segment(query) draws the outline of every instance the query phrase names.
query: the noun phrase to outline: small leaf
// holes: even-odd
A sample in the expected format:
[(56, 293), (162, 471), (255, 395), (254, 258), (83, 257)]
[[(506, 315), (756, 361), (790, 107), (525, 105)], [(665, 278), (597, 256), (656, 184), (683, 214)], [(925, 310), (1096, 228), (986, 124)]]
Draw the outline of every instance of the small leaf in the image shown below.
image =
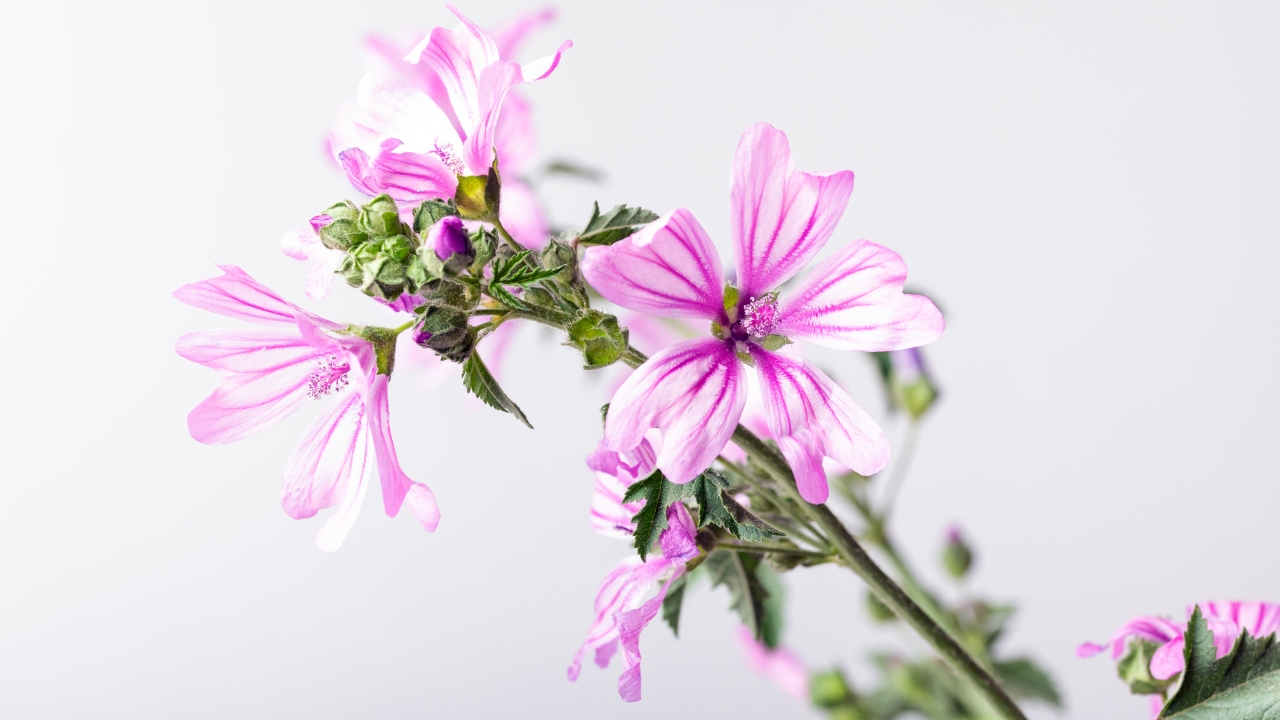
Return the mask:
[(500, 285), (492, 283), (488, 287), (488, 294), (496, 300), (512, 308), (523, 310), (528, 309), (528, 306), (522, 301)]
[(603, 215), (600, 214), (598, 203), (595, 202), (591, 218), (584, 229), (577, 237), (578, 244), (595, 245), (611, 245), (633, 234), (646, 224), (658, 219), (658, 215), (649, 210), (619, 205)]
[(678, 628), (684, 595), (689, 575), (683, 574), (672, 580), (662, 605), (662, 612), (663, 618), (671, 628), (674, 635), (678, 636)]
[(642, 561), (647, 560), (647, 555), (667, 526), (667, 509), (671, 504), (689, 496), (691, 491), (690, 484), (679, 485), (669, 482), (660, 470), (656, 470), (647, 477), (637, 481), (628, 488), (623, 498), (623, 504), (643, 501), (644, 505), (631, 519), (637, 525), (634, 534), (634, 545)]
[(759, 555), (747, 552), (721, 549), (712, 553), (704, 563), (713, 586), (725, 585), (729, 590), (731, 598), (731, 607), (757, 640), (761, 639), (764, 624), (765, 602), (769, 594), (756, 575), (761, 559)]
[(1247, 630), (1240, 635), (1230, 653), (1217, 659), (1214, 636), (1198, 606), (1193, 613), (1184, 634), (1185, 644), (1184, 654), (1186, 667), (1179, 687), (1160, 715), (1160, 719), (1173, 718), (1180, 720), (1256, 720), (1280, 717), (1280, 646), (1274, 634), (1262, 639), (1254, 639)]
[(491, 407), (512, 414), (528, 427), (533, 428), (522, 411), (505, 393), (484, 364), (478, 353), (472, 352), (463, 364), (462, 377), (465, 388)]
[(725, 491), (730, 486), (726, 478), (717, 471), (708, 469), (691, 482), (691, 493), (699, 507), (699, 528), (704, 527), (710, 522), (725, 529), (739, 539), (748, 542), (762, 542), (772, 537), (786, 535), (751, 513)]
[(772, 351), (776, 351), (783, 347), (792, 343), (790, 339), (782, 335), (770, 334), (760, 340), (759, 344), (766, 349)]
[(1056, 707), (1061, 705), (1061, 699), (1054, 683), (1047, 673), (1028, 658), (1018, 658), (1007, 661), (999, 661), (992, 663), (995, 673), (1002, 686), (1014, 697), (1043, 701)]

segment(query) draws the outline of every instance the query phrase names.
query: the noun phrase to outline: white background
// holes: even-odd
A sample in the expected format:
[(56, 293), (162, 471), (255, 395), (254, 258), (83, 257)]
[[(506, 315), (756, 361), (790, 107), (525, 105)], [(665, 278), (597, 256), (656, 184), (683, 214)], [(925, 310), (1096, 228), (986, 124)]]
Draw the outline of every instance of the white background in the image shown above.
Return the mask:
[[(592, 478), (580, 461), (597, 438), (601, 385), (584, 382), (573, 354), (534, 332), (524, 335), (505, 382), (539, 429), (535, 433), (466, 399), (452, 380), (428, 392), (409, 373), (393, 386), (394, 427), (406, 470), (435, 489), (444, 517), (436, 534), (382, 514), (376, 488), (342, 551), (327, 557), (310, 544), (321, 519), (291, 521), (278, 506), (280, 468), (310, 416), (305, 413), (234, 446), (203, 447), (188, 437), (184, 415), (216, 385), (216, 375), (173, 354), (180, 333), (228, 323), (175, 302), (168, 293), (230, 261), (298, 301), (305, 267), (278, 254), (278, 236), (351, 191), (319, 150), (322, 136), (357, 84), (363, 35), (454, 23), (441, 7), (419, 2), (48, 3), (12, 3), (3, 16), (3, 432), (0, 437), (0, 712), (8, 717), (639, 717), (672, 710), (709, 717), (813, 716), (744, 667), (722, 590), (692, 595), (679, 642), (658, 623), (644, 637), (644, 702), (628, 707), (615, 696), (616, 669), (585, 668), (576, 686), (563, 673), (588, 624), (596, 582), (627, 549), (590, 533), (585, 519)], [(581, 224), (591, 201), (691, 208), (727, 252), (728, 170), (739, 133), (761, 119), (788, 131), (800, 169), (856, 171), (854, 197), (832, 243), (866, 237), (896, 248), (909, 262), (912, 283), (939, 298), (950, 325), (928, 356), (944, 390), (899, 503), (895, 532), (931, 581), (944, 526), (961, 522), (979, 551), (971, 589), (1023, 607), (1008, 647), (1036, 654), (1061, 682), (1072, 718), (1145, 718), (1146, 701), (1129, 697), (1106, 659), (1077, 660), (1073, 649), (1140, 613), (1178, 613), (1197, 598), (1280, 599), (1275, 560), (1280, 416), (1277, 274), (1280, 221), (1280, 9), (1265, 3), (881, 3), (563, 3), (559, 23), (530, 40), (526, 60), (575, 40), (556, 75), (531, 89), (544, 158), (571, 157), (609, 171), (603, 188), (559, 180), (544, 187), (557, 222)], [(862, 588), (847, 571), (829, 568), (791, 573), (787, 641), (815, 668), (842, 662), (866, 686), (865, 652), (904, 640), (861, 619)], [(884, 416), (870, 364), (862, 356), (819, 354), (867, 409)], [(377, 319), (379, 310), (342, 287), (319, 310), (345, 320)], [(526, 6), (492, 1), (463, 8), (490, 25)]]

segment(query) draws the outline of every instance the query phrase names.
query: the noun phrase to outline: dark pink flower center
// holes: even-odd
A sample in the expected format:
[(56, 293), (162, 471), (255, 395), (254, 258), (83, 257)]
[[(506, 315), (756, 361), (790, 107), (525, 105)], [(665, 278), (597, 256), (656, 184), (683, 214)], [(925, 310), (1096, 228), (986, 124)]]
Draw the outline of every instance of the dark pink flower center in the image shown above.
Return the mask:
[(334, 353), (318, 361), (316, 368), (309, 374), (308, 383), (308, 396), (313, 399), (317, 399), (325, 395), (340, 391), (348, 385), (349, 381), (347, 375), (351, 366)]
[(778, 323), (778, 303), (776, 297), (768, 294), (759, 298), (754, 297), (743, 307), (738, 325), (745, 334), (755, 337), (764, 337), (772, 333)]

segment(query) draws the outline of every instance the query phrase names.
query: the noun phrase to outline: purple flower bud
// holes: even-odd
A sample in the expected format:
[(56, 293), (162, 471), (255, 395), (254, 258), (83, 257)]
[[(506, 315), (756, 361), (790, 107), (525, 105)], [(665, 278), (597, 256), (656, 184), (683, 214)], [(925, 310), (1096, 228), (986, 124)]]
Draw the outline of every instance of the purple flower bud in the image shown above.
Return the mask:
[(425, 330), (420, 326), (414, 326), (412, 333), (412, 341), (420, 346), (424, 346), (427, 341), (432, 337), (432, 333)]
[(333, 221), (332, 217), (326, 214), (320, 214), (310, 218), (310, 224), (314, 232), (319, 233), (320, 229), (327, 226)]
[(895, 375), (898, 381), (903, 384), (910, 384), (920, 377), (923, 371), (923, 360), (919, 348), (910, 348), (910, 349), (890, 351), (890, 361)]
[(440, 260), (445, 261), (455, 254), (470, 255), (470, 247), (468, 235), (460, 217), (454, 216), (446, 216), (437, 221), (429, 228), (426, 243), (433, 248)]

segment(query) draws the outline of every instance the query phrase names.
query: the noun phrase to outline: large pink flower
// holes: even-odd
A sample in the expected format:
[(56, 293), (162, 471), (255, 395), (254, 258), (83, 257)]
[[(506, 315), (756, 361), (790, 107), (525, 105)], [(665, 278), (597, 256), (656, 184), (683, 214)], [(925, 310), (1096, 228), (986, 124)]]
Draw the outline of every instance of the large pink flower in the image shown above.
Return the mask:
[(178, 339), (177, 350), (183, 357), (221, 372), (224, 383), (188, 415), (189, 430), (196, 440), (209, 444), (234, 442), (279, 421), (309, 401), (331, 396), (333, 403), (312, 422), (285, 467), (282, 506), (290, 516), (298, 519), (314, 516), (321, 508), (338, 507), (315, 537), (316, 546), (329, 553), (339, 548), (354, 522), (375, 464), (381, 481), (385, 511), (394, 517), (405, 503), (427, 531), (435, 531), (440, 515), (431, 489), (410, 479), (401, 469), (390, 430), (387, 385), (390, 376), (379, 372), (375, 350), (369, 341), (346, 331), (346, 327), (291, 305), (236, 266), (221, 266), (224, 275), (184, 286), (173, 293), (181, 302), (222, 315), (262, 325), (267, 329), (224, 329), (193, 332)]
[(742, 363), (754, 364), (762, 388), (769, 429), (794, 470), (801, 495), (810, 502), (824, 502), (829, 494), (821, 460), (826, 456), (864, 475), (874, 474), (888, 462), (888, 440), (874, 421), (819, 369), (802, 358), (768, 349), (779, 335), (846, 350), (881, 351), (913, 347), (933, 341), (943, 332), (944, 320), (930, 299), (901, 293), (907, 270), (899, 255), (864, 239), (850, 244), (818, 264), (803, 282), (780, 301), (776, 291), (823, 248), (843, 213), (853, 186), (853, 173), (846, 171), (823, 175), (796, 172), (785, 133), (764, 123), (749, 127), (738, 145), (731, 176), (731, 232), (738, 279), (737, 302), (726, 303), (721, 260), (705, 231), (689, 211), (679, 208), (614, 246), (589, 248), (582, 263), (586, 279), (606, 298), (623, 307), (657, 316), (702, 319), (713, 323), (713, 337), (680, 342), (654, 355), (621, 386), (610, 405), (605, 438), (612, 450), (633, 449), (651, 427), (661, 428), (664, 442), (656, 464), (673, 482), (687, 483), (705, 469), (724, 448), (740, 418), (747, 396)]
[(451, 30), (437, 27), (404, 57), (410, 64), (427, 66), (423, 72), (411, 73), (406, 81), (369, 73), (361, 82), (357, 96), (365, 116), (334, 129), (329, 142), (355, 188), (369, 195), (388, 194), (400, 202), (415, 203), (454, 195), (458, 175), (485, 175), (496, 157), (504, 174), (502, 220), (531, 245), (545, 242), (545, 225), (530, 189), (514, 179), (532, 150), (532, 135), (527, 105), (521, 98), (511, 99), (515, 114), (510, 122), (502, 123), (503, 108), (514, 86), (548, 77), (572, 42), (565, 41), (555, 53), (522, 66), (502, 56), (502, 47), (510, 52), (543, 15), (518, 24), (501, 37), (503, 45), (452, 7), (447, 6), (463, 22)]
[[(1093, 657), (1110, 646), (1113, 658), (1117, 659), (1124, 655), (1129, 638), (1139, 638), (1160, 644), (1160, 648), (1151, 656), (1150, 671), (1153, 677), (1163, 680), (1171, 678), (1185, 669), (1184, 646), (1184, 634), (1186, 622), (1180, 624), (1163, 617), (1145, 616), (1133, 619), (1121, 627), (1105, 645), (1086, 643), (1079, 646), (1077, 653), (1080, 657)], [(1264, 637), (1280, 630), (1280, 605), (1262, 602), (1227, 601), (1223, 602), (1203, 602), (1198, 604), (1214, 637), (1217, 657), (1221, 658), (1229, 652), (1243, 631), (1247, 630), (1255, 637)], [(1187, 610), (1188, 619), (1194, 611), (1193, 607)]]
[[(580, 673), (582, 660), (591, 652), (598, 667), (606, 668), (621, 644), (625, 669), (618, 681), (619, 696), (628, 703), (641, 700), (640, 634), (657, 615), (672, 581), (684, 573), (687, 562), (697, 556), (699, 552), (694, 540), (696, 530), (692, 518), (683, 504), (675, 503), (667, 510), (668, 526), (658, 538), (662, 555), (651, 555), (645, 562), (633, 555), (618, 563), (605, 578), (595, 600), (595, 618), (587, 637), (575, 655), (568, 670), (568, 679), (575, 682)], [(646, 594), (659, 582), (658, 592), (646, 600)]]

